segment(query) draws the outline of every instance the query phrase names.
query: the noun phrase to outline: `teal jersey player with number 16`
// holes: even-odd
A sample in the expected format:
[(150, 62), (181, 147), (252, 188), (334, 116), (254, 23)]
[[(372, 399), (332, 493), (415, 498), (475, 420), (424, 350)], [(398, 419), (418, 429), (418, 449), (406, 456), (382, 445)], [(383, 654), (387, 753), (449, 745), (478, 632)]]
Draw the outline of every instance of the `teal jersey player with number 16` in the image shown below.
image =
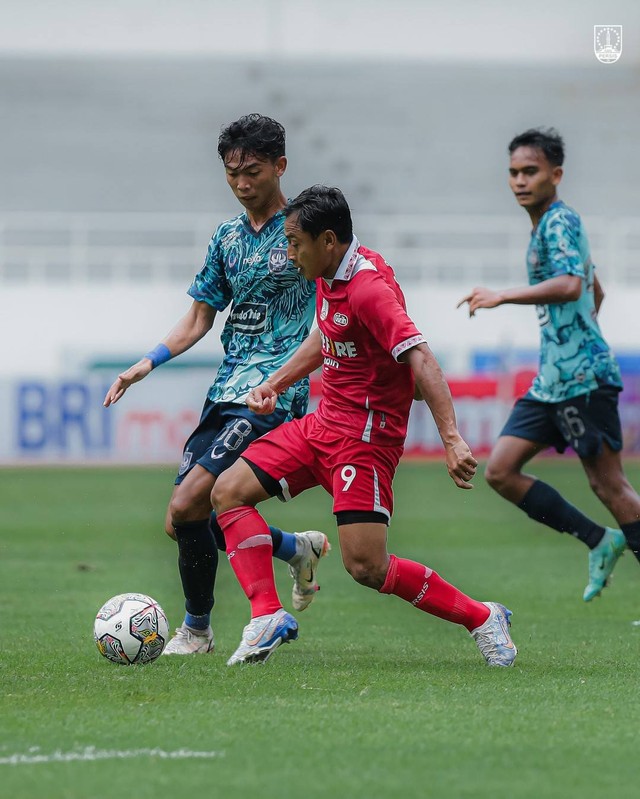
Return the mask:
[[(459, 303), (468, 303), (471, 317), (481, 308), (493, 308), (506, 303), (536, 306), (540, 328), (540, 368), (526, 396), (517, 401), (488, 461), (485, 476), (491, 487), (534, 519), (560, 532), (568, 532), (589, 547), (589, 580), (582, 597), (587, 602), (600, 594), (627, 543), (640, 560), (640, 498), (624, 475), (621, 458), (622, 436), (617, 397), (623, 387), (617, 362), (602, 335), (596, 316), (604, 295), (595, 273), (584, 228), (578, 213), (558, 199), (557, 188), (563, 175), (564, 143), (555, 130), (532, 129), (514, 138), (510, 144), (509, 184), (519, 204), (528, 212), (533, 226), (527, 257), (529, 286), (496, 291), (477, 287)], [(616, 520), (620, 530), (598, 524), (564, 499), (553, 487), (522, 471), (525, 464), (545, 448), (553, 447), (561, 453), (568, 445), (578, 454), (593, 490)]]

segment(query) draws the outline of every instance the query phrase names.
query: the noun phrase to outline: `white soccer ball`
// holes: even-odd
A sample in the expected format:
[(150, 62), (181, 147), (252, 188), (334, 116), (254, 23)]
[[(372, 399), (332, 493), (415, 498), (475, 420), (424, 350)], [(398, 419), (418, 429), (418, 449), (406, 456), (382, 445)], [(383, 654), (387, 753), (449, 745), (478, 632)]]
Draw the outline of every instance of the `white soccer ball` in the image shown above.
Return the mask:
[(158, 603), (147, 595), (136, 593), (116, 595), (108, 600), (98, 611), (94, 626), (94, 638), (98, 649), (103, 656), (112, 662), (125, 665), (149, 663), (160, 656), (168, 639), (169, 627), (166, 615)]

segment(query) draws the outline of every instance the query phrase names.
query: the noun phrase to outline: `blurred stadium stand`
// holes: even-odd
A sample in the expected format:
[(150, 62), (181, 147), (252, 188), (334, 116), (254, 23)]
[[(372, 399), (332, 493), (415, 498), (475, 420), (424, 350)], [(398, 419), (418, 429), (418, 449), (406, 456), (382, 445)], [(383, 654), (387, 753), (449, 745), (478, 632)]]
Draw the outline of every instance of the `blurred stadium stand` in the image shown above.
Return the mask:
[[(88, 214), (86, 213), (0, 213), (0, 284), (75, 284), (188, 283), (201, 262), (215, 224), (225, 218), (225, 214), (146, 212)], [(356, 232), (362, 241), (385, 255), (403, 282), (448, 285), (519, 283), (524, 279), (524, 252), (527, 234), (525, 220), (516, 216), (476, 215), (359, 214), (356, 218)], [(609, 219), (594, 217), (586, 219), (593, 252), (604, 261), (607, 285), (640, 286), (640, 218)]]
[(405, 281), (460, 284), (521, 279), (528, 220), (515, 206), (506, 185), (506, 145), (513, 135), (535, 124), (553, 124), (564, 134), (569, 152), (562, 196), (586, 216), (593, 249), (607, 281), (639, 286), (640, 222), (636, 216), (640, 161), (635, 155), (640, 118), (637, 69), (553, 66), (505, 67), (429, 63), (303, 62), (238, 62), (197, 59), (32, 59), (4, 58), (0, 63), (0, 174), (0, 282), (187, 282), (200, 262), (214, 224), (238, 211), (217, 161), (216, 142), (220, 126), (249, 111), (268, 113), (287, 126), (290, 163), (284, 186), (291, 196), (314, 181), (340, 185), (351, 202), (361, 240), (383, 251)]

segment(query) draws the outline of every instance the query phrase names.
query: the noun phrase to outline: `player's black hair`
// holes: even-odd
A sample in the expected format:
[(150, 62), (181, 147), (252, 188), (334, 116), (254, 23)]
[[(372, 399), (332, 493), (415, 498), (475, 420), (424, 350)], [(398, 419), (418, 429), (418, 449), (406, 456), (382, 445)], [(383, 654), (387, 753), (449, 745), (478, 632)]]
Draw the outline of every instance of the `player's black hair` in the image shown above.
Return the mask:
[(516, 149), (520, 147), (532, 147), (540, 149), (544, 154), (548, 161), (553, 166), (562, 166), (564, 159), (564, 142), (558, 131), (551, 127), (546, 129), (542, 128), (532, 128), (513, 138), (508, 147), (509, 154), (513, 154)]
[(332, 230), (340, 243), (350, 243), (353, 235), (353, 228), (350, 210), (344, 195), (338, 188), (315, 185), (304, 190), (294, 199), (290, 201), (284, 209), (284, 213), (286, 217), (298, 213), (297, 222), (302, 231), (308, 233), (315, 239), (323, 232), (327, 230)]
[(233, 151), (238, 151), (241, 155), (241, 164), (250, 154), (273, 162), (285, 154), (285, 129), (280, 123), (269, 117), (257, 113), (253, 113), (244, 116), (222, 128), (218, 141), (218, 155), (223, 162), (228, 154)]

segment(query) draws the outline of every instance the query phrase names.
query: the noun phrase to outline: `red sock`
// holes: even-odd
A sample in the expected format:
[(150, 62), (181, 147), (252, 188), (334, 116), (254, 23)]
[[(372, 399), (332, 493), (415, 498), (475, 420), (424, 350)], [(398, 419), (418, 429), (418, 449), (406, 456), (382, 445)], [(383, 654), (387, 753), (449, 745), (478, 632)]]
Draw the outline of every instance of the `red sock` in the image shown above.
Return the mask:
[(247, 506), (240, 506), (217, 515), (217, 521), (224, 533), (227, 546), (227, 556), (231, 566), (242, 588), (251, 604), (251, 617), (274, 613), (282, 607), (275, 585), (272, 557), (272, 539), (267, 525), (255, 508)]
[(444, 580), (436, 573), (427, 567), (419, 563), (391, 555), (389, 569), (383, 586), (379, 589), (381, 593), (394, 594), (409, 602), (419, 609), (441, 618), (464, 626), (470, 631), (480, 626), (487, 620), (490, 611), (485, 604), (472, 599)]

